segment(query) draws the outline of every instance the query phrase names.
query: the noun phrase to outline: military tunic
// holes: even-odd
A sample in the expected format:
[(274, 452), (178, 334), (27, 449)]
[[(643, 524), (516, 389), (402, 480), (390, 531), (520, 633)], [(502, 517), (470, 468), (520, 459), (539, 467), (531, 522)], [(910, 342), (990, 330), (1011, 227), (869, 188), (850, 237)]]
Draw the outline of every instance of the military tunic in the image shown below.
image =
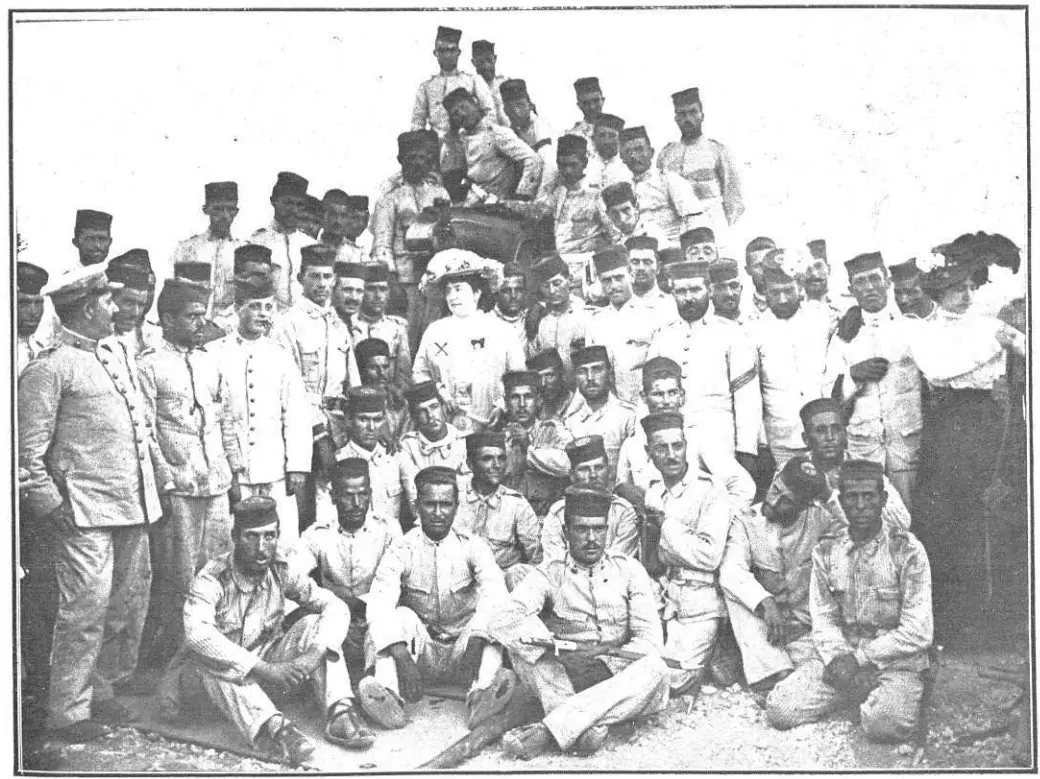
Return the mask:
[(437, 441), (431, 441), (418, 430), (413, 430), (401, 438), (399, 456), (401, 463), (401, 482), (410, 506), (414, 506), (417, 496), (414, 479), (420, 470), (434, 465), (452, 468), (461, 476), (459, 485), (460, 495), (465, 489), (465, 482), (469, 477), (470, 471), (467, 459), (465, 437), (454, 425), (448, 424), (445, 436)]
[(679, 174), (691, 184), (697, 197), (701, 200), (708, 215), (718, 220), (719, 227), (735, 223), (745, 211), (739, 174), (725, 146), (717, 141), (701, 136), (690, 144), (682, 141), (668, 143), (658, 156), (657, 167), (663, 172), (673, 172)]
[(243, 242), (233, 237), (214, 237), (208, 230), (178, 243), (169, 260), (167, 269), (160, 269), (161, 273), (155, 274), (161, 279), (168, 279), (174, 276), (175, 267), (178, 263), (190, 261), (206, 262), (212, 265), (210, 283), (212, 291), (206, 314), (211, 315), (216, 310), (224, 309), (234, 304), (234, 254), (237, 247), (244, 245)]
[(372, 318), (360, 311), (350, 317), (348, 325), (355, 345), (363, 340), (376, 339), (384, 341), (389, 346), (390, 360), (391, 384), (403, 389), (411, 384), (412, 362), (408, 336), (408, 322), (400, 316), (385, 314), (378, 318)]
[(586, 341), (587, 345), (606, 345), (614, 372), (616, 393), (620, 400), (632, 404), (638, 402), (642, 392), (642, 366), (646, 361), (654, 334), (669, 323), (669, 318), (663, 309), (648, 305), (644, 300), (634, 295), (619, 308), (612, 304), (593, 310), (589, 318)]
[(455, 527), (485, 540), (490, 547), (497, 563), (504, 573), (507, 589), (511, 591), (541, 560), (542, 555), (539, 536), (540, 524), (531, 506), (522, 494), (501, 484), (489, 495), (480, 495), (470, 483), (464, 490), (460, 490), (459, 505), (455, 521)]
[(530, 348), (532, 354), (550, 348), (556, 348), (563, 362), (566, 375), (569, 379), (573, 374), (572, 350), (585, 345), (588, 325), (592, 311), (581, 299), (571, 295), (567, 309), (561, 312), (547, 310), (539, 321), (538, 332)]
[[(540, 157), (510, 129), (496, 124), (485, 118), (472, 133), (459, 130), (465, 153), (468, 179), (489, 194), (501, 199), (510, 199), (516, 196), (534, 197), (538, 189), (542, 173), (542, 162)], [(467, 202), (480, 202), (472, 191)], [(516, 166), (520, 166), (519, 176)]]
[(596, 251), (611, 241), (613, 229), (598, 186), (585, 175), (573, 188), (560, 183), (538, 206), (541, 212), (552, 216), (555, 224), (555, 247), (560, 254), (575, 254)]
[(267, 247), (272, 253), (272, 277), (275, 283), (275, 297), (281, 311), (287, 310), (303, 298), (301, 285), (297, 278), (301, 268), (301, 248), (318, 242), (300, 231), (285, 233), (280, 226), (272, 220), (269, 226), (257, 230), (249, 237), (249, 242)]
[(612, 391), (603, 406), (594, 411), (580, 394), (576, 394), (575, 403), (565, 411), (561, 420), (576, 438), (591, 435), (602, 435), (608, 461), (609, 483), (613, 483), (616, 476), (618, 460), (621, 446), (624, 441), (633, 435), (636, 425), (634, 406), (621, 400)]
[(408, 228), (425, 208), (432, 207), (436, 199), (451, 200), (449, 195), (436, 177), (431, 176), (414, 185), (402, 180), (376, 201), (372, 217), (373, 246), (372, 259), (387, 265), (391, 272), (396, 272), (402, 285), (416, 285), (423, 271), (414, 264), (419, 257), (405, 248), (405, 235)]
[[(403, 470), (400, 454), (389, 454), (380, 442), (371, 450), (366, 449), (353, 441), (349, 441), (335, 453), (337, 461), (342, 461), (348, 458), (357, 458), (365, 460), (369, 463), (369, 473), (372, 496), (372, 510), (391, 524), (395, 524), (400, 527), (402, 481)], [(323, 524), (336, 524), (335, 511), (327, 512), (329, 504), (322, 501), (325, 512), (329, 517), (329, 521)]]
[(642, 218), (656, 226), (665, 235), (667, 245), (678, 246), (680, 233), (701, 225), (708, 220), (703, 216), (705, 207), (700, 201), (689, 182), (674, 172), (663, 172), (652, 166), (645, 171), (632, 177), (632, 184)]
[(587, 179), (602, 189), (616, 183), (626, 182), (632, 183), (633, 177), (631, 172), (621, 159), (620, 154), (616, 155), (608, 160), (603, 158), (595, 150), (591, 148), (586, 173)]

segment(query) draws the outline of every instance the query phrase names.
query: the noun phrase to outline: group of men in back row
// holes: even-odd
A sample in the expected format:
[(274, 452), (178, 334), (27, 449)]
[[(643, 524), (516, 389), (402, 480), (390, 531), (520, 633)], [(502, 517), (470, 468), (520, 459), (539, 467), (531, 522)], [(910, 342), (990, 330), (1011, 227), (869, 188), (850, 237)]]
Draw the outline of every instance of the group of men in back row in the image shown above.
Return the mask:
[[(751, 306), (743, 306), (739, 266), (719, 255), (712, 228), (695, 220), (713, 209), (679, 177), (651, 171), (653, 151), (643, 133), (619, 139), (634, 183), (584, 184), (589, 155), (577, 132), (558, 141), (555, 201), (533, 196), (527, 215), (553, 215), (557, 249), (526, 270), (453, 249), (427, 259), (406, 248), (404, 234), (423, 209), (451, 196), (442, 186), (461, 147), (471, 190), (495, 194), (500, 176), (477, 151), (511, 145), (504, 126), (472, 121), (483, 89), (455, 87), (458, 35), (442, 27), (435, 50), (443, 73), (423, 85), (415, 105), (435, 133), (419, 128), (399, 138), (401, 171), (376, 203), (367, 250), (368, 200), (333, 190), (316, 202), (302, 176), (282, 172), (271, 194), (275, 221), (243, 244), (230, 237), (238, 190), (230, 181), (205, 186), (209, 231), (180, 244), (166, 266), (136, 248), (110, 260), (111, 216), (80, 211), (74, 233), (82, 267), (51, 282), (40, 267), (18, 263), (18, 403), (23, 603), (53, 605), (23, 622), (23, 659), (50, 655), (29, 669), (29, 692), (47, 691), (47, 726), (67, 741), (93, 739), (132, 716), (113, 698), (142, 684), (137, 663), (165, 668), (158, 694), (171, 717), (208, 697), (251, 741), (298, 765), (314, 748), (275, 703), (307, 680), (324, 703), (328, 739), (354, 749), (372, 744), (371, 724), (402, 728), (426, 684), (465, 682), (470, 727), (502, 710), (519, 682), (536, 692), (546, 718), (506, 736), (506, 751), (525, 759), (553, 746), (588, 754), (602, 746), (608, 724), (661, 709), (670, 697), (696, 691), (725, 623), (739, 646), (745, 679), (776, 727), (791, 727), (854, 701), (869, 735), (899, 741), (913, 729), (933, 635), (929, 556), (909, 530), (923, 416), (914, 324), (935, 317), (933, 298), (959, 281), (951, 275), (927, 296), (914, 260), (888, 268), (876, 251), (846, 262), (855, 316), (830, 299), (826, 244), (812, 241), (810, 266), (795, 270), (786, 251), (764, 237), (747, 245), (744, 270), (755, 284)], [(740, 216), (735, 177), (713, 163), (723, 223)], [(593, 139), (615, 125), (582, 82), (578, 99)], [(510, 201), (521, 212), (544, 165), (524, 167)], [(419, 315), (437, 288), (449, 314), (427, 325)], [(497, 87), (514, 133), (522, 136), (508, 81)], [(638, 195), (645, 180), (671, 204), (655, 211)], [(679, 166), (704, 184), (703, 171), (677, 150)], [(679, 93), (675, 110), (697, 106), (697, 94)], [(547, 652), (558, 640), (576, 643), (574, 651)], [(389, 313), (396, 292), (408, 320)]]

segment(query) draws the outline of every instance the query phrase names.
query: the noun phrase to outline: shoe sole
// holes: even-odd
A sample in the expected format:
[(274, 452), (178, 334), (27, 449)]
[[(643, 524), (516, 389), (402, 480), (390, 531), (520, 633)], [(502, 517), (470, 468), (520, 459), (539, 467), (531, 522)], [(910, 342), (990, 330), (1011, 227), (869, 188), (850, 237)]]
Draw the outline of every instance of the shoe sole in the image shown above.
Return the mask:
[(403, 709), (392, 696), (391, 692), (380, 685), (371, 677), (365, 677), (359, 685), (358, 690), (359, 703), (364, 712), (382, 727), (389, 729), (399, 729), (405, 727), (406, 721)]

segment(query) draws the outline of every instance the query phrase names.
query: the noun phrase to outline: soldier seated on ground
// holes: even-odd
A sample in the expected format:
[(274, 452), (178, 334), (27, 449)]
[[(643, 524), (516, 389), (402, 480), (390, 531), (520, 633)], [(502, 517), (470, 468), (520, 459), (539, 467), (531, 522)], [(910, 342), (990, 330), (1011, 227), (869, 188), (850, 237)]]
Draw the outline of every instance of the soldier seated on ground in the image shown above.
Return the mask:
[(767, 700), (766, 717), (772, 726), (783, 730), (820, 719), (832, 711), (850, 705), (858, 706), (863, 729), (873, 741), (905, 741), (914, 731), (923, 692), (922, 671), (929, 667), (928, 651), (933, 641), (933, 625), (930, 566), (925, 550), (913, 534), (883, 521), (882, 512), (887, 496), (881, 465), (863, 460), (845, 460), (839, 474), (840, 501), (848, 520), (848, 527), (821, 541), (814, 551), (810, 590), (810, 614), (815, 656), (774, 687)]
[(503, 647), (491, 642), (487, 630), (490, 619), (508, 598), (503, 576), (486, 541), (453, 527), (460, 497), (456, 471), (442, 466), (426, 467), (415, 476), (420, 526), (409, 531), (381, 562), (368, 597), (370, 628), (366, 653), (374, 672), (360, 681), (359, 692), (362, 708), (374, 721), (386, 728), (402, 728), (406, 722), (405, 701), (415, 703), (422, 698), (425, 683), (472, 683), (467, 698), (467, 724), (471, 729), (503, 709), (510, 700), (515, 684), (515, 675), (502, 667)]
[[(282, 698), (306, 683), (321, 705), (326, 724), (325, 734), (328, 741), (359, 750), (372, 745), (373, 735), (363, 726), (360, 713), (355, 707), (349, 675), (340, 652), (351, 622), (348, 607), (331, 592), (318, 586), (313, 580), (293, 571), (278, 550), (279, 520), (273, 498), (255, 496), (236, 504), (232, 532), (233, 550), (208, 562), (197, 575), (184, 609), (185, 640), (169, 668), (160, 692), (163, 715), (169, 718), (190, 712), (191, 700), (208, 697), (252, 744), (295, 767), (306, 762), (316, 747), (279, 709), (271, 697)], [(287, 630), (282, 627), (288, 599), (308, 612)]]
[[(606, 551), (607, 517), (612, 498), (606, 491), (572, 486), (566, 493), (565, 526), (569, 551), (565, 559), (548, 561), (530, 574), (512, 593), (510, 604), (493, 624), (493, 633), (508, 647), (513, 666), (521, 681), (536, 693), (546, 714), (540, 722), (512, 729), (502, 738), (505, 754), (523, 759), (531, 759), (555, 746), (585, 756), (596, 752), (605, 742), (608, 725), (661, 711), (669, 702), (667, 667), (662, 658), (662, 629), (649, 576), (635, 559)], [(530, 640), (547, 642), (554, 638), (578, 642), (579, 650), (556, 655)], [(634, 654), (637, 659), (623, 658), (610, 653), (618, 648)]]

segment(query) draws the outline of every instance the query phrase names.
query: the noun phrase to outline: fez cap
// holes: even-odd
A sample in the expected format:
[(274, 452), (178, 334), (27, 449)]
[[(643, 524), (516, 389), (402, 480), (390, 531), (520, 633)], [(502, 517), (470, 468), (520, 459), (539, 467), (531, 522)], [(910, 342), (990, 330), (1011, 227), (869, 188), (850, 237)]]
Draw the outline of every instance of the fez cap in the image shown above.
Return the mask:
[(253, 529), (279, 523), (279, 519), (275, 499), (265, 496), (252, 496), (243, 499), (236, 504), (232, 511), (234, 516), (233, 529), (239, 531)]
[(889, 271), (893, 280), (898, 281), (904, 281), (915, 277), (921, 274), (921, 270), (917, 267), (916, 258), (912, 258), (907, 261), (889, 266)]
[(477, 40), (472, 43), (471, 49), (473, 56), (488, 54), (493, 55), (495, 52), (495, 44), (487, 40)]
[(180, 278), (199, 283), (208, 285), (211, 281), (212, 267), (211, 263), (200, 261), (185, 261), (174, 264), (174, 276)]
[(551, 368), (558, 368), (562, 369), (564, 365), (562, 358), (555, 347), (551, 347), (538, 352), (527, 359), (526, 365), (529, 370), (536, 371), (545, 370)]
[(364, 280), (367, 285), (384, 283), (388, 283), (389, 274), (389, 270), (386, 264), (382, 263), (376, 263), (374, 264), (366, 264), (364, 267)]
[(825, 239), (814, 239), (809, 241), (806, 245), (810, 252), (811, 256), (815, 259), (820, 259), (827, 260), (827, 249)]
[(644, 235), (636, 235), (627, 239), (624, 244), (629, 251), (638, 250), (648, 250), (658, 252), (659, 243), (656, 237)]
[(86, 229), (110, 231), (113, 217), (109, 214), (104, 212), (86, 209), (77, 210), (74, 230), (74, 234)]
[(387, 396), (385, 391), (370, 387), (350, 387), (347, 393), (349, 414), (366, 413), (378, 413), (386, 410)]
[(738, 278), (739, 270), (738, 264), (735, 260), (728, 258), (721, 258), (710, 264), (709, 269), (709, 276), (712, 283), (720, 283)]
[(608, 351), (604, 345), (594, 345), (583, 347), (575, 352), (572, 361), (574, 367), (601, 362), (605, 362), (610, 366), (610, 361)]
[(612, 184), (604, 188), (601, 192), (601, 197), (606, 207), (610, 208), (629, 201), (636, 203), (637, 201), (631, 184), (626, 181), (620, 181)]
[(204, 188), (206, 204), (232, 201), (237, 204), (238, 200), (238, 186), (236, 182), (232, 181), (206, 183)]
[(364, 280), (366, 276), (366, 269), (364, 265), (360, 263), (341, 261), (335, 261), (334, 266), (334, 273), (337, 278), (348, 278)]
[(134, 248), (110, 260), (109, 265), (117, 264), (133, 266), (150, 273), (152, 272), (152, 268), (147, 250), (139, 248)]
[(529, 98), (526, 82), (521, 79), (510, 79), (503, 82), (499, 88), (499, 92), (501, 99), (505, 102), (522, 98)]
[(124, 288), (147, 292), (151, 291), (155, 285), (155, 275), (135, 264), (116, 261), (121, 258), (116, 258), (108, 263), (107, 274), (110, 281), (122, 284)]
[(553, 254), (538, 261), (528, 272), (532, 283), (535, 285), (539, 285), (548, 281), (555, 276), (562, 275), (569, 278), (570, 274), (569, 267), (559, 254)]
[(486, 431), (472, 433), (465, 438), (467, 454), (472, 454), (484, 447), (504, 449), (506, 445), (505, 434), (501, 432)]
[(580, 136), (568, 134), (560, 137), (557, 142), (557, 158), (573, 155), (588, 155), (588, 144), (585, 138)]
[(324, 195), (321, 202), (324, 206), (333, 205), (346, 206), (347, 204), (348, 195), (342, 189), (329, 189)]
[(882, 256), (879, 252), (872, 252), (868, 253), (860, 254), (845, 262), (847, 273), (850, 280), (857, 274), (862, 273), (879, 268), (885, 270), (884, 262)]
[(436, 37), (436, 41), (441, 42), (451, 43), (456, 45), (460, 42), (462, 34), (461, 30), (443, 26), (438, 26)]
[(362, 195), (348, 195), (346, 206), (349, 208), (356, 211), (369, 211), (369, 200), (368, 196)]
[(608, 515), (611, 503), (611, 495), (607, 491), (584, 487), (572, 486), (565, 489), (565, 517), (604, 517)]
[(271, 266), (272, 252), (268, 247), (257, 244), (246, 244), (235, 248), (234, 255), (235, 273), (240, 272), (246, 263), (253, 263)]
[(628, 267), (628, 251), (623, 245), (613, 244), (598, 252), (593, 255), (593, 260), (597, 274), (602, 274), (612, 272), (619, 269)]
[(273, 280), (266, 276), (251, 275), (247, 277), (235, 279), (235, 305), (240, 306), (254, 300), (266, 300), (274, 297), (275, 291)]
[(842, 404), (838, 401), (830, 398), (819, 398), (810, 401), (801, 407), (799, 414), (804, 429), (808, 430), (812, 419), (816, 414), (831, 412), (836, 413), (843, 418)]
[(284, 194), (290, 194), (304, 196), (307, 194), (307, 189), (309, 184), (308, 180), (292, 172), (283, 171), (278, 173), (276, 182), (272, 191), (272, 197), (276, 197)]
[(815, 465), (808, 455), (797, 455), (789, 460), (777, 476), (795, 496), (803, 500), (808, 501), (819, 495), (825, 494), (828, 490), (826, 475)]
[(594, 434), (577, 438), (567, 443), (565, 447), (565, 451), (573, 467), (581, 463), (598, 458), (607, 458), (603, 436)]
[(597, 77), (584, 77), (576, 79), (573, 85), (576, 93), (577, 94), (592, 91), (602, 91)]
[(776, 248), (769, 251), (763, 259), (762, 266), (763, 278), (765, 283), (786, 284), (796, 281), (796, 278), (788, 273), (784, 266), (785, 258), (785, 253), (783, 249)]
[(17, 289), (20, 294), (35, 296), (39, 296), (42, 288), (46, 285), (49, 278), (48, 272), (43, 268), (31, 263), (19, 261), (16, 266), (17, 270)]
[(678, 363), (668, 357), (658, 356), (650, 359), (643, 364), (642, 369), (642, 377), (644, 382), (664, 376), (682, 379), (682, 370)]
[(686, 257), (682, 249), (671, 246), (667, 246), (658, 250), (658, 261), (661, 268), (684, 262)]
[(884, 470), (881, 464), (862, 459), (845, 459), (839, 467), (839, 485), (848, 480), (857, 479), (873, 479), (883, 486), (884, 480)]
[(355, 357), (359, 365), (363, 365), (371, 358), (380, 356), (390, 358), (390, 353), (389, 346), (386, 341), (376, 338), (368, 338), (358, 342), (355, 346)]
[(368, 461), (362, 458), (354, 457), (348, 457), (341, 460), (338, 460), (332, 470), (331, 479), (335, 481), (361, 477), (370, 478), (370, 466)]
[(644, 126), (627, 127), (621, 130), (619, 134), (619, 142), (624, 143), (632, 140), (641, 139), (645, 139), (649, 143), (649, 137)]
[(503, 374), (502, 381), (506, 394), (517, 386), (531, 386), (537, 390), (540, 385), (540, 380), (536, 372), (530, 371), (509, 371)]
[(446, 110), (450, 112), (453, 107), (462, 101), (467, 99), (475, 101), (475, 99), (469, 91), (463, 87), (459, 87), (449, 93), (442, 99), (442, 104)]
[(335, 262), (336, 251), (334, 247), (324, 244), (317, 243), (302, 247), (300, 251), (301, 259), (301, 271), (309, 266), (332, 267)]
[(939, 266), (929, 271), (922, 279), (922, 288), (930, 294), (935, 294), (968, 280), (973, 274), (975, 267), (973, 263)]
[(606, 113), (601, 113), (593, 120), (593, 126), (603, 126), (616, 131), (620, 133), (624, 129), (625, 121), (621, 118), (615, 115)]
[(640, 422), (647, 437), (656, 432), (663, 430), (676, 428), (682, 430), (684, 424), (683, 415), (677, 411), (659, 411), (650, 413), (644, 417)]
[(716, 239), (713, 230), (707, 227), (699, 227), (683, 232), (680, 236), (680, 247), (684, 250), (693, 245), (705, 243), (714, 243)]
[(693, 87), (676, 92), (671, 95), (673, 106), (677, 108), (683, 106), (695, 104), (700, 104), (699, 88)]
[(312, 195), (308, 194), (305, 198), (302, 210), (306, 217), (314, 221), (321, 221), (323, 217), (323, 205), (321, 200)]
[(41, 290), (41, 294), (50, 296), (56, 307), (92, 296), (99, 296), (107, 292), (120, 289), (122, 285), (109, 280), (103, 267), (95, 265), (74, 269), (52, 280)]
[(669, 276), (674, 280), (700, 278), (710, 283), (711, 265), (705, 261), (699, 261), (695, 262), (683, 261), (669, 266)]
[(417, 405), (433, 399), (439, 399), (439, 394), (436, 384), (432, 381), (425, 381), (414, 384), (412, 387), (404, 390), (404, 394), (409, 405)]
[(424, 484), (442, 484), (457, 485), (457, 474), (455, 470), (451, 468), (443, 466), (429, 466), (419, 471), (416, 475), (414, 480), (417, 490)]
[(189, 304), (196, 303), (208, 304), (210, 296), (210, 289), (208, 285), (185, 278), (176, 276), (165, 281), (159, 293), (158, 304), (161, 309), (179, 311)]
[(420, 148), (429, 142), (425, 131), (418, 130), (416, 131), (410, 131), (399, 134), (397, 139), (398, 147), (398, 154), (401, 155), (412, 149)]

